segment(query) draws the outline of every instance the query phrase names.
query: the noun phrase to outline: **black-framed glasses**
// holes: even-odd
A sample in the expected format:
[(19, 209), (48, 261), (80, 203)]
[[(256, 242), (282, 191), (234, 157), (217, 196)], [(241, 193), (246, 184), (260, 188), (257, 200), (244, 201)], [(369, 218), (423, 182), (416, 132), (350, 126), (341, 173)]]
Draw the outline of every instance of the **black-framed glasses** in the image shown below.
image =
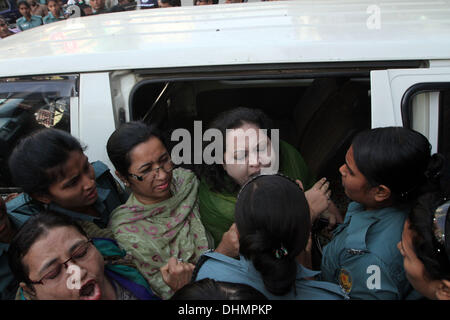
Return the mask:
[(50, 271), (45, 274), (39, 281), (30, 281), (31, 284), (38, 284), (45, 285), (44, 281), (49, 282), (55, 279), (60, 275), (63, 268), (68, 269), (67, 262), (72, 261), (75, 263), (83, 260), (89, 257), (92, 252), (94, 251), (92, 247), (92, 243), (94, 242), (90, 239), (80, 245), (74, 250), (69, 258), (63, 262), (55, 264)]
[(144, 181), (144, 179), (149, 178), (152, 182), (159, 172), (160, 169), (164, 170), (167, 173), (169, 173), (175, 169), (175, 166), (171, 160), (170, 156), (169, 156), (163, 160), (162, 159), (159, 163), (159, 167), (145, 169), (142, 175), (138, 175), (130, 173), (129, 174), (131, 177), (139, 181)]

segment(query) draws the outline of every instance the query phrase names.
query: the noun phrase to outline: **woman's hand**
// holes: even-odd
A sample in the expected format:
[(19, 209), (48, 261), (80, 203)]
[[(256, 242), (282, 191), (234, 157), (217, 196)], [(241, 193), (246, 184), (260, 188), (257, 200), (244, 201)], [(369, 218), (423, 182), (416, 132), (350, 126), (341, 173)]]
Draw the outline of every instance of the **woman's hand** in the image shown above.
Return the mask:
[(164, 281), (174, 292), (178, 290), (190, 282), (192, 277), (193, 271), (195, 267), (193, 264), (180, 261), (174, 257), (171, 257), (166, 265), (160, 268), (161, 273)]
[(220, 243), (216, 249), (215, 251), (230, 257), (237, 257), (239, 254), (239, 236), (236, 225), (237, 224), (233, 223), (229, 230), (225, 232)]
[(344, 218), (339, 210), (336, 206), (332, 201), (329, 201), (329, 205), (327, 210), (320, 215), (325, 218), (329, 220), (328, 226), (328, 230), (333, 230), (337, 223), (338, 224), (343, 223)]
[(330, 200), (331, 190), (329, 190), (329, 181), (328, 183), (325, 177), (316, 182), (313, 187), (305, 192), (305, 196), (308, 202), (310, 209), (311, 218), (311, 222), (313, 222), (319, 217), (321, 213), (328, 209), (329, 202)]

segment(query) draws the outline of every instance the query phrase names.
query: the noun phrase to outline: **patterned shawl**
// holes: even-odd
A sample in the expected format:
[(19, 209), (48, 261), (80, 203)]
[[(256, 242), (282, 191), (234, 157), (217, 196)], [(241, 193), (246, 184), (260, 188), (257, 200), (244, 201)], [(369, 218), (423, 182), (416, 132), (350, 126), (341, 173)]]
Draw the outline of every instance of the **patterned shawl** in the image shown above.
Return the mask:
[(195, 175), (189, 170), (179, 168), (174, 170), (171, 185), (172, 197), (159, 203), (151, 205), (145, 205), (139, 202), (133, 193), (125, 204), (115, 209), (111, 215), (109, 227), (114, 233), (119, 245), (131, 255), (137, 268), (144, 276), (155, 293), (164, 299), (170, 298), (173, 294), (172, 290), (163, 281), (159, 268), (166, 264), (169, 258), (173, 256), (195, 264), (202, 253), (208, 249), (208, 243), (203, 225), (200, 219), (197, 199), (199, 182)]

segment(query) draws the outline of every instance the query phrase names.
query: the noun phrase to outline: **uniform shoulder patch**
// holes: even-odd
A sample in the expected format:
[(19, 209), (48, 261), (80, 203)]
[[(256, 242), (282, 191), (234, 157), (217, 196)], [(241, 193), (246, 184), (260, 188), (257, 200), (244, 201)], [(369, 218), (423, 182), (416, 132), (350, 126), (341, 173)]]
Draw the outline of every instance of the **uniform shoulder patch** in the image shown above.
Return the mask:
[(341, 287), (343, 291), (347, 294), (349, 294), (352, 288), (352, 279), (351, 275), (347, 270), (343, 269), (341, 269), (339, 275), (339, 279), (338, 279), (340, 287)]

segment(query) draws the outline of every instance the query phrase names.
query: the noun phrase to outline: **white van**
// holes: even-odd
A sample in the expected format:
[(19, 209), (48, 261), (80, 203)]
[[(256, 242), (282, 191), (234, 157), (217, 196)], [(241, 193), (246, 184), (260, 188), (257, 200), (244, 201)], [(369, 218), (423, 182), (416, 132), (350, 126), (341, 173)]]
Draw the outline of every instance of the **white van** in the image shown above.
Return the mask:
[(192, 130), (193, 120), (202, 120), (205, 126), (219, 111), (240, 106), (262, 109), (275, 120), (282, 138), (298, 148), (315, 175), (338, 179), (338, 169), (352, 138), (357, 132), (370, 127), (401, 125), (413, 128), (425, 134), (431, 141), (434, 150), (450, 156), (450, 0), (411, 1), (294, 0), (289, 1), (231, 4), (132, 11), (77, 18), (38, 27), (0, 40), (0, 187), (11, 187), (6, 161), (17, 139), (41, 126), (61, 128), (70, 132), (88, 146), (87, 153), (91, 161), (101, 160), (110, 165), (105, 146), (108, 138), (119, 124), (130, 120), (143, 119), (157, 124), (165, 130), (183, 127)]

